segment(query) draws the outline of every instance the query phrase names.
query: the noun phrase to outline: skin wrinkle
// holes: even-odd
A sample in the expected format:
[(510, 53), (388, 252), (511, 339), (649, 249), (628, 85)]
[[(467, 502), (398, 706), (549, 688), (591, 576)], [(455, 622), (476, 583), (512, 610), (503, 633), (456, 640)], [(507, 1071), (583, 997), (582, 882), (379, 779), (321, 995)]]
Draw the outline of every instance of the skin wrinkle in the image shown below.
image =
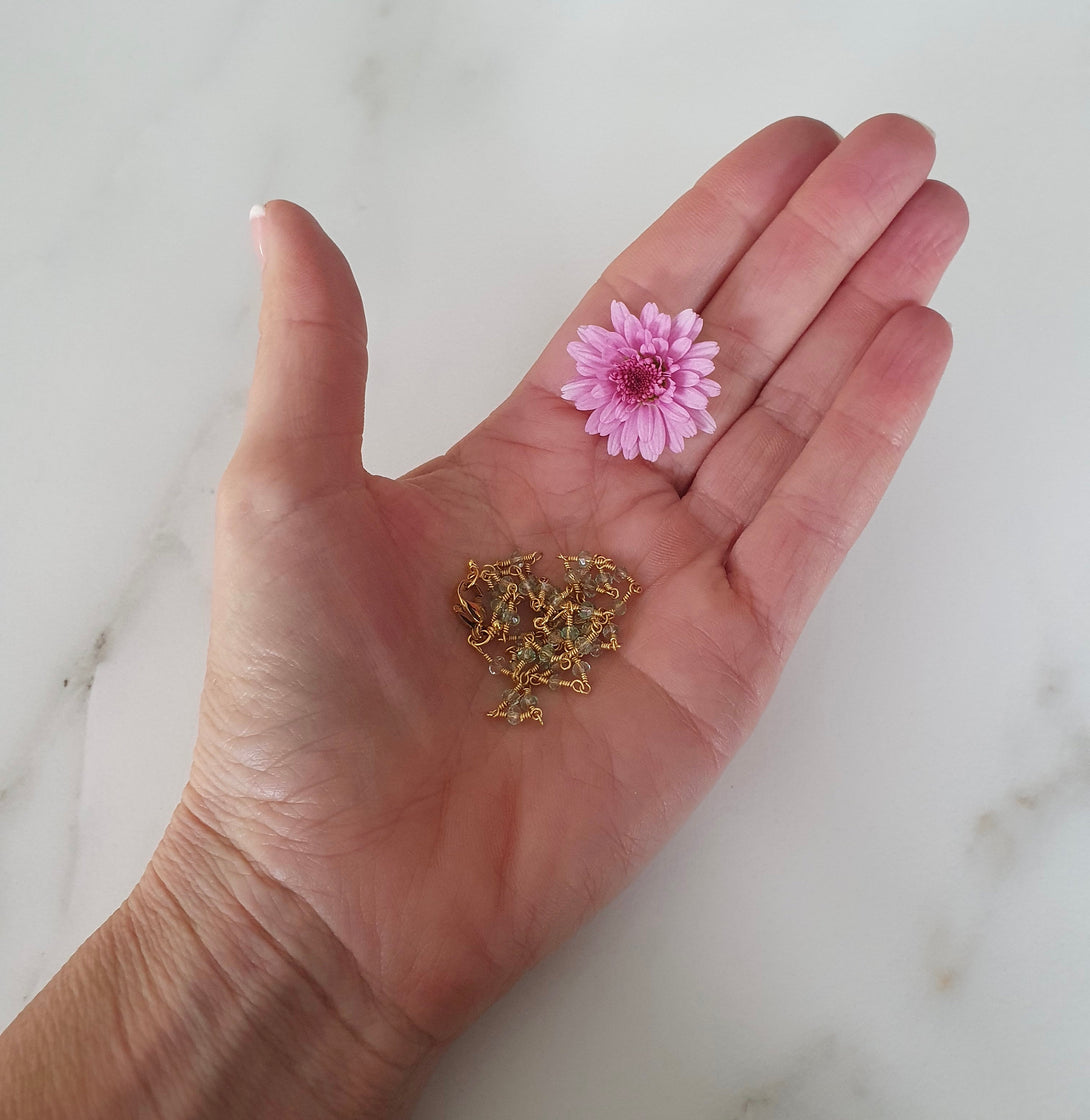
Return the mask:
[[(521, 814), (521, 798), (520, 793), (522, 774), (520, 773), (513, 781), (506, 783), (504, 793), (506, 801), (511, 803), (505, 807), (505, 817), (508, 825), (503, 831), (503, 839), (494, 870), (497, 886), (497, 895), (494, 905), (494, 912), (501, 915), (505, 909), (505, 899), (518, 897), (513, 885), (510, 872), (519, 845), (518, 838), (518, 824)], [(519, 765), (523, 770), (526, 762), (520, 761)], [(523, 761), (524, 756), (519, 753), (518, 758)]]
[[(812, 404), (806, 392), (776, 382), (773, 378), (765, 386), (761, 394), (751, 407), (759, 411), (799, 444), (799, 452), (825, 415), (825, 411)], [(771, 398), (782, 398), (787, 402), (785, 408)]]
[[(129, 1019), (122, 1011), (120, 1001), (116, 996), (109, 1001), (115, 1028), (115, 1034), (131, 1075), (138, 1082), (143, 1100), (152, 1107), (157, 1120), (165, 1120), (152, 1085), (151, 1074), (144, 1070), (138, 1058), (138, 1053)], [(128, 914), (125, 927), (130, 939), (128, 944), (136, 951), (144, 977), (153, 976), (152, 961), (159, 955), (149, 953), (145, 941), (145, 932)]]
[[(850, 199), (850, 205), (837, 207), (831, 215), (823, 214), (815, 204), (815, 197), (824, 199), (833, 196), (833, 192), (824, 189), (819, 196), (810, 191), (801, 200), (796, 197), (788, 202), (783, 210), (799, 220), (813, 233), (841, 254), (850, 258), (853, 254), (852, 248), (856, 241), (865, 245), (873, 242), (868, 229), (868, 223), (861, 222), (850, 231), (855, 235), (847, 244), (839, 241), (834, 231), (844, 226), (846, 210), (861, 203), (866, 209), (870, 228), (886, 229), (891, 219), (883, 216), (872, 201), (872, 188), (877, 187), (884, 196), (883, 201), (893, 207), (902, 194), (897, 185), (900, 176), (893, 172), (881, 178), (857, 161), (843, 160), (837, 165), (838, 176), (853, 180), (850, 184), (842, 185), (835, 197)], [(861, 189), (855, 181), (856, 177), (867, 180)], [(895, 214), (902, 206), (896, 206)]]
[[(342, 950), (345, 958), (355, 964), (354, 973), (362, 986), (370, 1008), (377, 1012), (395, 1034), (404, 1037), (403, 1028), (393, 1022), (386, 1007), (386, 1001), (379, 998), (377, 988), (364, 973), (355, 957), (307, 899), (271, 875), (261, 860), (255, 857), (228, 838), (226, 834), (197, 813), (190, 801), (180, 806), (196, 824), (210, 833), (248, 866), (251, 872), (276, 894), (283, 891), (291, 896), (315, 923), (317, 928)], [(233, 898), (250, 916), (260, 935), (279, 951), (289, 966), (293, 967), (320, 993), (320, 997), (343, 1025), (357, 1038), (354, 1029), (346, 1022), (312, 975), (299, 964), (282, 944), (276, 941), (260, 920), (248, 909), (240, 896), (234, 893)], [(440, 1041), (417, 1024), (402, 1008), (396, 1008), (399, 1015), (412, 1029), (417, 1037), (408, 1040), (413, 1045), (435, 1047)], [(365, 1050), (374, 1054), (386, 1064), (399, 1068), (388, 1057), (379, 1053), (369, 1041), (360, 1037), (359, 1041)], [(213, 959), (213, 965), (219, 970), (219, 965)], [(156, 878), (162, 881), (162, 877), (156, 873)], [(167, 888), (173, 898), (174, 893)]]
[[(715, 189), (705, 182), (706, 173), (696, 181), (683, 198), (691, 200), (693, 196), (705, 197), (709, 200), (707, 214), (701, 209), (694, 210), (693, 230), (710, 236), (717, 227), (722, 225), (718, 211), (724, 211), (734, 218), (732, 229), (736, 236), (736, 244), (742, 247), (736, 254), (739, 259), (754, 244), (768, 224), (756, 213), (748, 211), (740, 202), (746, 195), (738, 180), (732, 178), (724, 181), (722, 190)], [(717, 289), (731, 266), (729, 260), (709, 286), (713, 292)], [(699, 301), (703, 306), (709, 296), (703, 295)]]
[[(619, 278), (634, 291), (637, 296), (637, 302), (641, 305), (651, 302), (658, 304), (661, 297), (657, 297), (647, 288), (630, 277), (619, 272), (613, 265), (609, 267), (618, 273)], [(623, 289), (608, 278), (609, 268), (599, 276), (597, 283), (605, 286), (612, 298), (630, 306), (632, 302), (632, 292), (630, 291), (627, 298), (621, 294)], [(607, 329), (613, 330), (612, 323)]]
[[(230, 479), (231, 469), (229, 465), (217, 493), (216, 520), (236, 529), (240, 523), (250, 532), (255, 521), (264, 522), (266, 527), (255, 537), (248, 536), (247, 547), (262, 544), (269, 533), (286, 524), (294, 517), (304, 512), (313, 518), (313, 506), (351, 497), (367, 486), (365, 480), (355, 484), (346, 484), (342, 481), (301, 493), (288, 480), (287, 472), (266, 479), (254, 481), (252, 465), (245, 469), (250, 478), (243, 486), (240, 482), (237, 495), (233, 493), (235, 486)], [(259, 495), (271, 491), (286, 496), (296, 495), (294, 501), (286, 502), (287, 507), (280, 516), (272, 517), (256, 507), (253, 497), (255, 492)]]
[[(686, 497), (687, 505), (698, 507), (691, 510), (693, 516), (709, 530), (709, 537), (712, 536), (710, 517), (701, 517), (698, 511), (701, 506), (706, 507), (716, 515), (717, 524), (714, 530), (714, 539), (728, 550), (733, 546), (741, 530), (736, 528), (741, 524), (743, 518), (726, 496), (720, 497), (714, 495), (704, 488), (699, 489), (692, 487)], [(724, 522), (730, 527), (725, 530)]]
[[(664, 697), (671, 709), (677, 713), (681, 720), (698, 740), (709, 747), (718, 773), (726, 759), (726, 755), (713, 744), (722, 737), (711, 724), (697, 716), (688, 706), (670, 694), (659, 682), (629, 659), (624, 659), (626, 665)], [(737, 686), (738, 682), (737, 674), (731, 670), (726, 674), (732, 683)], [(737, 722), (732, 715), (731, 720), (737, 728)], [(749, 688), (743, 688), (738, 691), (746, 693)]]
[[(259, 334), (261, 338), (278, 328), (290, 328), (287, 334), (301, 327), (331, 333), (336, 340), (345, 340), (359, 348), (366, 354), (368, 342), (367, 330), (352, 320), (331, 316), (327, 318), (295, 317), (277, 313), (265, 323), (259, 326)], [(362, 378), (367, 367), (365, 362), (361, 374)]]

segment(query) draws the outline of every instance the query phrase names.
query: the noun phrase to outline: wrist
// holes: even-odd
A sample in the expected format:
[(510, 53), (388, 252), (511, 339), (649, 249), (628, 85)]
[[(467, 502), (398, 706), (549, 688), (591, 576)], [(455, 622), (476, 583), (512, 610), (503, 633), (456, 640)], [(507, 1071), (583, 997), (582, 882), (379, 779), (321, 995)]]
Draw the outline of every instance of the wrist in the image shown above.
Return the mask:
[(437, 1056), (438, 1047), (371, 989), (346, 949), (302, 900), (258, 871), (231, 845), (182, 805), (142, 879), (117, 917), (118, 955), (129, 954), (142, 974), (135, 985), (128, 1048), (145, 1084), (148, 1076), (180, 1089), (177, 1100), (198, 1099), (219, 1116), (397, 1116), (407, 1114)]
[(193, 1116), (285, 1118), (396, 1117), (407, 1115), (440, 1049), (371, 991), (348, 952), (308, 907), (286, 889), (261, 877), (233, 847), (180, 806), (140, 883), (121, 907), (86, 942), (0, 1038), (0, 1120), (7, 1118), (154, 1116), (160, 1120), (179, 1120)]

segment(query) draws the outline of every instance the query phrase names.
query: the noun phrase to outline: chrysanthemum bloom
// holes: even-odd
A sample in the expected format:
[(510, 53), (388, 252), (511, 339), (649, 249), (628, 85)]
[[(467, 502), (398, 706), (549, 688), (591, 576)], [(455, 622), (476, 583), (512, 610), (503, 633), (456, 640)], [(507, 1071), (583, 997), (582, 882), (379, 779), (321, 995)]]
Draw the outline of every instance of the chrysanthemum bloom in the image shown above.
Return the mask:
[(612, 331), (596, 325), (578, 327), (579, 342), (571, 342), (566, 349), (576, 361), (578, 377), (561, 387), (561, 395), (581, 410), (591, 411), (584, 430), (608, 437), (607, 453), (631, 459), (637, 455), (654, 462), (668, 445), (672, 452), (681, 452), (686, 437), (715, 430), (715, 423), (707, 410), (708, 399), (720, 394), (720, 385), (709, 376), (714, 370), (712, 359), (720, 348), (714, 341), (694, 342), (702, 327), (702, 319), (690, 308), (673, 317), (660, 311), (655, 303), (646, 303), (638, 318), (620, 301), (611, 302)]

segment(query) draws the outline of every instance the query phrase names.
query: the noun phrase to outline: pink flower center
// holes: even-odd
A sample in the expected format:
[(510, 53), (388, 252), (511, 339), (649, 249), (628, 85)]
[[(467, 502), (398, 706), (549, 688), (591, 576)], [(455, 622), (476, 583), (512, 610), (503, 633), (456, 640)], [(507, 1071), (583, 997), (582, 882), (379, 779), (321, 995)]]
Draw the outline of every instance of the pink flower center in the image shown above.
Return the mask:
[(642, 356), (625, 358), (611, 369), (609, 375), (611, 381), (617, 386), (618, 394), (627, 404), (637, 404), (649, 402), (661, 395), (668, 386), (669, 378), (660, 358)]

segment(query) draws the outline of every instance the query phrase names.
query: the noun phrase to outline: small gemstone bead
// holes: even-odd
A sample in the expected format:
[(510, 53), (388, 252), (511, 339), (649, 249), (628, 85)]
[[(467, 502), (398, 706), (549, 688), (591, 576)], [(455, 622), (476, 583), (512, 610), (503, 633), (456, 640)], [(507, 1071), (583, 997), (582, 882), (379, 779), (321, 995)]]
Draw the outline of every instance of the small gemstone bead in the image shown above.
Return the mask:
[(520, 646), (515, 652), (515, 657), (522, 661), (532, 660), (535, 656), (535, 652), (531, 647), (525, 646)]
[(593, 607), (588, 605), (583, 605), (576, 610), (575, 614), (576, 618), (583, 620), (588, 620), (592, 618), (595, 612)]
[(619, 616), (624, 614), (627, 609), (626, 603), (623, 601), (617, 601), (610, 609), (613, 611), (614, 615)]
[(555, 691), (561, 686), (560, 678), (554, 675), (549, 678), (548, 683), (549, 689)]
[(518, 712), (512, 709), (508, 711), (506, 716), (507, 722), (511, 725), (517, 725), (520, 721), (520, 716)]
[(630, 577), (628, 573), (624, 568), (618, 567), (615, 571), (615, 575), (618, 580), (626, 580)]
[(579, 632), (577, 628), (573, 626), (565, 626), (560, 631), (561, 637), (568, 640), (574, 640), (579, 636)]
[(508, 689), (503, 692), (501, 696), (501, 703), (508, 704), (518, 697), (518, 692), (512, 689)]
[(574, 670), (578, 673), (585, 675), (590, 667), (588, 663), (584, 661), (575, 661), (573, 665)]
[(616, 627), (611, 624), (607, 624), (601, 631), (601, 640), (604, 642), (608, 642), (616, 636), (617, 632)]
[(522, 698), (522, 704), (524, 708), (529, 709), (537, 706), (537, 697), (533, 694), (528, 694)]
[(591, 555), (584, 551), (582, 551), (576, 555), (576, 562), (579, 566), (584, 568), (590, 564), (592, 560)]

